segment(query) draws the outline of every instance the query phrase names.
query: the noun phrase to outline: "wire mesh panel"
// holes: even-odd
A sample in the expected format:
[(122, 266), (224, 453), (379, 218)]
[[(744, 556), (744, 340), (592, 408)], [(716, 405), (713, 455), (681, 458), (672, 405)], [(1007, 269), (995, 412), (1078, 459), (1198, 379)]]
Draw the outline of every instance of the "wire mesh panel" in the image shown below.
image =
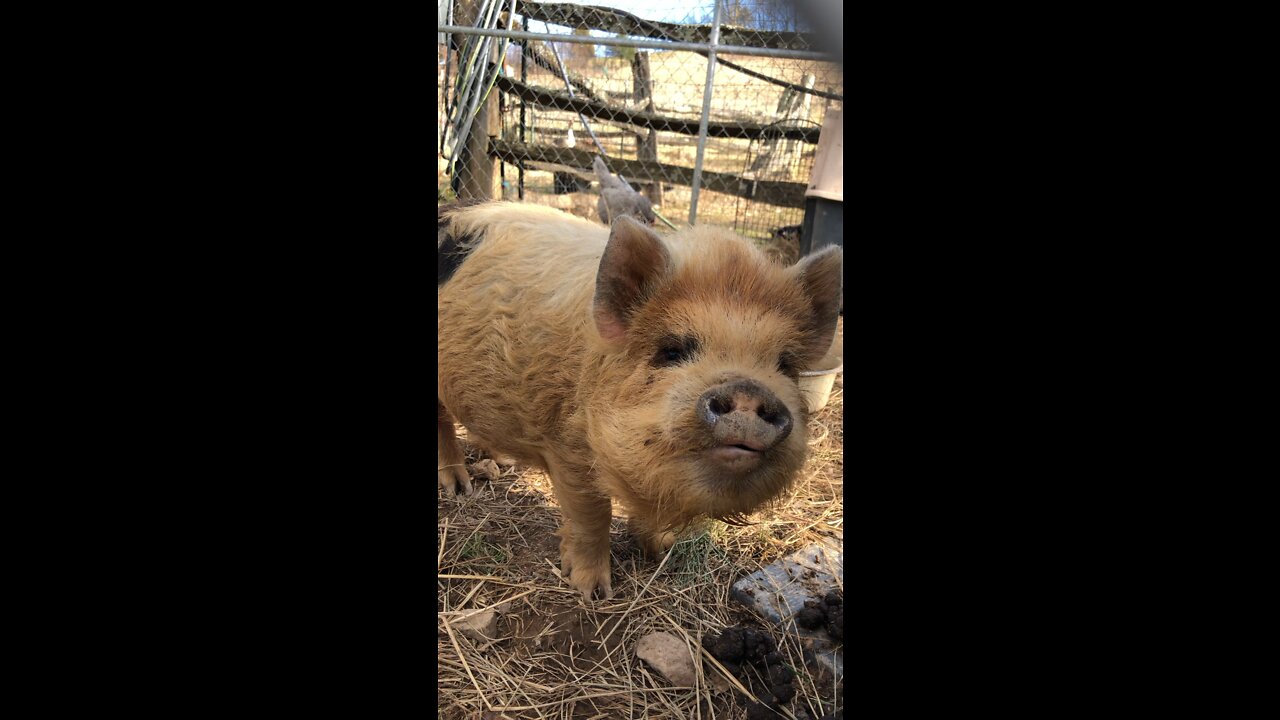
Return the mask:
[(440, 47), (439, 198), (489, 197), (550, 205), (598, 221), (601, 176), (592, 166), (595, 158), (649, 199), (662, 220), (674, 227), (693, 222), (722, 225), (767, 241), (779, 228), (798, 224), (823, 115), (844, 100), (841, 68), (814, 50), (814, 39), (790, 0), (707, 0), (693, 4), (639, 0), (609, 0), (588, 4), (477, 0), (441, 0), (446, 27), (474, 29), (445, 34), (450, 45)]
[(760, 181), (808, 181), (816, 157), (814, 147), (785, 137), (785, 129), (812, 125), (808, 120), (785, 120), (765, 129), (759, 138), (752, 141), (745, 155), (741, 176), (747, 181), (743, 194), (734, 198), (733, 229), (741, 235), (766, 242), (785, 263), (793, 262), (799, 258), (800, 234), (805, 211), (803, 206), (789, 206), (755, 200), (755, 192)]

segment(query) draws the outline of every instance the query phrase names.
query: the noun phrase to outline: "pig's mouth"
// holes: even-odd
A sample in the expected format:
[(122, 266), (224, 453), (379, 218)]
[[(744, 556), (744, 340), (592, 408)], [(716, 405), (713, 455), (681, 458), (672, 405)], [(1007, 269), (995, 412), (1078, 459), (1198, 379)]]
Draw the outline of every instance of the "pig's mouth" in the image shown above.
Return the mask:
[(707, 452), (710, 457), (725, 468), (732, 471), (746, 471), (754, 468), (759, 465), (766, 449), (761, 443), (749, 441), (724, 443), (711, 447)]

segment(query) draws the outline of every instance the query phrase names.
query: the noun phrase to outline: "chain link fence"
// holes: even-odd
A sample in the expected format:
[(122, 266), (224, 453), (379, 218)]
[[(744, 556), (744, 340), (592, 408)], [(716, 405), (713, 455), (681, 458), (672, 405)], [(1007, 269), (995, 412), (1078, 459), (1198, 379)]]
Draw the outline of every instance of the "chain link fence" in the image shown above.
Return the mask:
[(517, 200), (553, 206), (596, 221), (600, 181), (593, 169), (594, 156), (650, 199), (661, 221), (675, 227), (698, 222), (723, 226), (759, 240), (793, 247), (804, 215), (804, 200), (824, 115), (842, 106), (844, 93), (842, 68), (815, 48), (815, 39), (790, 0), (704, 0), (689, 5), (669, 0), (608, 0), (598, 5), (490, 0), (439, 0), (438, 201), (479, 198)]

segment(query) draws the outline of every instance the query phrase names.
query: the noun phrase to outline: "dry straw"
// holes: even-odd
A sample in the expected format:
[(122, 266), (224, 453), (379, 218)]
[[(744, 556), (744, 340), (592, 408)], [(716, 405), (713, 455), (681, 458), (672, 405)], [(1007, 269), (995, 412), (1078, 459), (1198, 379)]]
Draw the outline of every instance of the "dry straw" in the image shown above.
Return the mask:
[[(440, 498), (437, 560), (438, 720), (572, 719), (724, 720), (742, 718), (752, 692), (700, 647), (703, 641), (726, 627), (743, 622), (771, 634), (786, 662), (797, 670), (796, 696), (779, 717), (794, 718), (793, 709), (816, 719), (836, 708), (833, 683), (807, 669), (793, 628), (779, 629), (757, 620), (728, 597), (732, 582), (823, 537), (843, 533), (843, 377), (839, 378), (828, 405), (809, 419), (811, 455), (798, 482), (775, 507), (751, 517), (752, 524), (740, 528), (712, 522), (708, 530), (680, 541), (660, 562), (643, 558), (625, 533), (625, 521), (616, 514), (613, 529), (613, 599), (589, 603), (559, 578), (557, 527), (560, 516), (545, 473), (522, 467), (505, 467), (497, 480), (476, 482), (473, 498)], [(676, 687), (633, 654), (637, 639), (653, 631), (666, 631), (684, 640), (692, 655), (703, 659), (694, 687)], [(466, 635), (458, 625), (486, 610), (503, 610), (493, 637)], [(481, 459), (468, 445), (468, 463)]]

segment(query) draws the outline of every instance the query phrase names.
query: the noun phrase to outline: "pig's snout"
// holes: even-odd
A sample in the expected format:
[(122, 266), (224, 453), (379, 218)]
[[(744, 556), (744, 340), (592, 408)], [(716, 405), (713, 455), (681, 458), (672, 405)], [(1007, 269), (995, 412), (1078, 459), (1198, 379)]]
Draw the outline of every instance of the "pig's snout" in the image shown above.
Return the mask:
[(720, 384), (706, 391), (697, 401), (698, 416), (709, 431), (715, 443), (709, 452), (713, 458), (732, 470), (748, 470), (758, 465), (762, 453), (783, 441), (792, 432), (793, 420), (788, 408), (769, 390), (757, 382), (743, 379)]

